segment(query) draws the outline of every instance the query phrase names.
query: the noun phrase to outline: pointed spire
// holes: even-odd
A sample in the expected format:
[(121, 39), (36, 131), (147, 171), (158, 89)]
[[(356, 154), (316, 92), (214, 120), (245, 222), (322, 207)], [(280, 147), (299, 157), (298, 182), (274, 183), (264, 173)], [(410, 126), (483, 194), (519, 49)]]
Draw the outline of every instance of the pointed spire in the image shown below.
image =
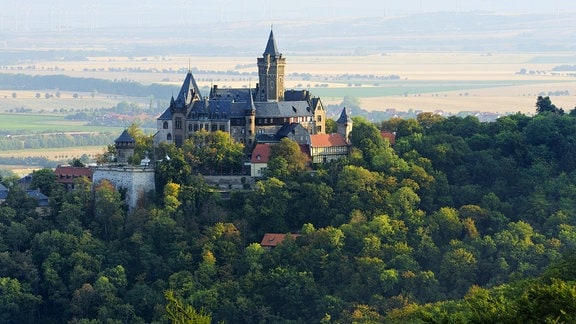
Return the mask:
[(351, 120), (351, 118), (347, 111), (347, 109), (348, 108), (344, 107), (338, 120), (337, 119), (337, 123), (341, 124), (345, 124), (350, 122)]
[(189, 71), (186, 76), (176, 100), (177, 102), (186, 104), (190, 104), (193, 99), (193, 96), (200, 96), (200, 92), (197, 84), (193, 76), (191, 71)]
[(273, 31), (272, 29), (271, 29), (268, 41), (266, 47), (265, 51), (264, 51), (263, 55), (278, 56), (280, 55), (279, 51), (278, 51), (276, 43), (274, 38)]

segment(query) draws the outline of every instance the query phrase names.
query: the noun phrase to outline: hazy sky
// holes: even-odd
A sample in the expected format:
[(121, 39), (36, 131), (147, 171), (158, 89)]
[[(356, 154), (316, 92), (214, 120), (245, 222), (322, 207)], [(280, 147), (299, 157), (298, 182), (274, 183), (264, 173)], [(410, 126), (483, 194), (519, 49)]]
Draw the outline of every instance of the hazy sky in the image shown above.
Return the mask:
[(237, 21), (267, 21), (271, 23), (281, 23), (286, 20), (311, 19), (315, 20), (334, 19), (345, 17), (380, 16), (392, 16), (443, 11), (486, 11), (506, 14), (511, 13), (549, 13), (576, 12), (576, 1), (572, 0), (395, 0), (294, 0), (287, 1), (259, 0), (214, 0), (210, 1), (180, 0), (126, 0), (96, 0), (92, 1), (70, 0), (31, 0), (25, 1), (17, 0), (0, 0), (0, 31), (43, 30), (66, 28), (85, 28), (188, 25), (195, 23), (229, 23)]

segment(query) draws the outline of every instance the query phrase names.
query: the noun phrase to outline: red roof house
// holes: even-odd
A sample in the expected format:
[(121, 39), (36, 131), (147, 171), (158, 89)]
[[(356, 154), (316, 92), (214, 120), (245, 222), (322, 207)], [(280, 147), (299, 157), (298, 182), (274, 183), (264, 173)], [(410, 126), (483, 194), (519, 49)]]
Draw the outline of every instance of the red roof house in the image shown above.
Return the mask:
[(337, 160), (348, 155), (349, 151), (349, 145), (345, 138), (340, 134), (334, 133), (332, 134), (320, 134), (310, 135), (311, 142), (310, 147), (310, 152), (313, 163), (326, 163), (335, 160)]

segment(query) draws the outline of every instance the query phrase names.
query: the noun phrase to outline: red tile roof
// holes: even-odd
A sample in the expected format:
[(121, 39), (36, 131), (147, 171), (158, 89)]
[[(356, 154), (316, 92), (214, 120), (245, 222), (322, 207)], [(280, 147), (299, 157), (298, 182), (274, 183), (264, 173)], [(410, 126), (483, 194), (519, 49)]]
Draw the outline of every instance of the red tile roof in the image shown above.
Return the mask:
[[(263, 247), (275, 247), (279, 244), (283, 242), (285, 239), (287, 234), (271, 233), (266, 233), (263, 238), (260, 244)], [(300, 236), (299, 234), (290, 234), (294, 239)]]
[(55, 174), (57, 177), (57, 182), (62, 183), (73, 183), (74, 179), (81, 177), (86, 177), (90, 180), (92, 180), (93, 171), (91, 168), (85, 167), (60, 166), (59, 166), (55, 170)]
[(341, 134), (334, 133), (332, 134), (320, 134), (310, 135), (311, 141), (311, 147), (332, 147), (347, 146), (348, 144), (345, 139)]
[(395, 134), (390, 132), (381, 132), (381, 137), (384, 139), (388, 139), (389, 142), (392, 146), (395, 142)]
[(270, 149), (271, 145), (269, 144), (257, 144), (252, 153), (251, 159), (251, 163), (266, 163), (269, 161), (270, 157)]

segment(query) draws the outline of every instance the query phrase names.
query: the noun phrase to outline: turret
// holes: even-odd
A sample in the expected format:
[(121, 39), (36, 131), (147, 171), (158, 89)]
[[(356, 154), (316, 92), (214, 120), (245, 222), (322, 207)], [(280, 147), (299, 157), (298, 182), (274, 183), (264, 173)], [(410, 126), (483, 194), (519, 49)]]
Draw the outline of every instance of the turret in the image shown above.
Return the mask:
[(346, 107), (344, 107), (339, 118), (336, 122), (337, 126), (337, 133), (341, 135), (345, 138), (348, 143), (349, 141), (349, 135), (351, 131), (353, 126), (353, 122), (352, 119), (348, 113)]
[(124, 130), (122, 134), (115, 140), (115, 146), (117, 153), (117, 164), (127, 164), (129, 159), (134, 155), (135, 143), (135, 139), (129, 134), (127, 130)]

